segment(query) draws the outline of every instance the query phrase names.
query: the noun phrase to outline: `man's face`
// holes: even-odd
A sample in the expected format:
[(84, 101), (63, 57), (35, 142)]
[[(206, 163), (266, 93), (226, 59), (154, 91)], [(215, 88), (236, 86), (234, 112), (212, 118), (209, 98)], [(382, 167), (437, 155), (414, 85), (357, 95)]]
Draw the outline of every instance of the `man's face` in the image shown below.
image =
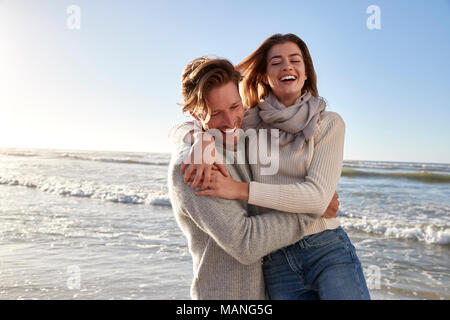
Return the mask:
[(211, 111), (211, 117), (207, 124), (202, 122), (204, 129), (217, 129), (222, 132), (223, 142), (226, 143), (228, 135), (229, 139), (234, 136), (234, 144), (236, 144), (238, 139), (239, 129), (241, 128), (244, 111), (243, 104), (236, 84), (231, 81), (223, 85), (216, 86), (209, 91), (206, 96), (207, 103)]

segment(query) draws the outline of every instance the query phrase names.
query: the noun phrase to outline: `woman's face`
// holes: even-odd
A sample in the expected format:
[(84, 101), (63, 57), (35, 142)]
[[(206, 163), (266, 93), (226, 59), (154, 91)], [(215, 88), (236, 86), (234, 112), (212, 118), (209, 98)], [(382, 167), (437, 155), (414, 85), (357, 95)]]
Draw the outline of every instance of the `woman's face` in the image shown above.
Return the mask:
[(301, 96), (303, 86), (307, 78), (302, 53), (297, 44), (290, 42), (283, 43), (274, 45), (268, 52), (266, 73), (264, 82), (269, 85), (272, 91), (275, 95), (285, 106), (289, 106), (293, 104), (297, 98)]

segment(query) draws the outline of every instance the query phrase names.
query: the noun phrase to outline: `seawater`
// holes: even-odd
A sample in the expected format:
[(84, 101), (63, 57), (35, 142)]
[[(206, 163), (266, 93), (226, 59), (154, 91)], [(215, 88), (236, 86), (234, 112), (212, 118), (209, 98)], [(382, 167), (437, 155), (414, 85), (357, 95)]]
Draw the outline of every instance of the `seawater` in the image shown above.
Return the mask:
[[(117, 152), (23, 149), (0, 149), (0, 284), (0, 299), (189, 299), (189, 289), (192, 278), (192, 263), (185, 238), (174, 220), (167, 190), (167, 173), (170, 154)], [(449, 188), (450, 164), (401, 163), (365, 161), (345, 161), (337, 192), (341, 203), (339, 219), (355, 246), (364, 269), (373, 299), (450, 299), (450, 207)]]

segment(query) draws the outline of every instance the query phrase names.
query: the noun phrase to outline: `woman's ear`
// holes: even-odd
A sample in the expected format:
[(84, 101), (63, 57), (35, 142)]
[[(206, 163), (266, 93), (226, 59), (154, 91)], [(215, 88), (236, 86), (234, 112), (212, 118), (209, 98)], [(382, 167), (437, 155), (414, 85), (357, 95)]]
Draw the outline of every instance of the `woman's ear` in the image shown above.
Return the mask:
[(267, 85), (268, 86), (269, 86), (268, 79), (267, 80), (267, 75), (264, 75), (262, 79), (263, 84)]

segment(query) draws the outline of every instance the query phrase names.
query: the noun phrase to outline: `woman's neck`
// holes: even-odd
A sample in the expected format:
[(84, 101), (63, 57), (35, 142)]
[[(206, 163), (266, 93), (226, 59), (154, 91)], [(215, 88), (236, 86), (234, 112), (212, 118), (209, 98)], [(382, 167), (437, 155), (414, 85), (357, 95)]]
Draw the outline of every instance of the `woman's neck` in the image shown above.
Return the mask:
[(286, 97), (281, 98), (274, 94), (277, 99), (286, 107), (290, 107), (290, 106), (294, 105), (294, 104), (298, 98), (302, 96), (304, 93), (305, 92), (300, 92), (300, 93), (294, 96)]

